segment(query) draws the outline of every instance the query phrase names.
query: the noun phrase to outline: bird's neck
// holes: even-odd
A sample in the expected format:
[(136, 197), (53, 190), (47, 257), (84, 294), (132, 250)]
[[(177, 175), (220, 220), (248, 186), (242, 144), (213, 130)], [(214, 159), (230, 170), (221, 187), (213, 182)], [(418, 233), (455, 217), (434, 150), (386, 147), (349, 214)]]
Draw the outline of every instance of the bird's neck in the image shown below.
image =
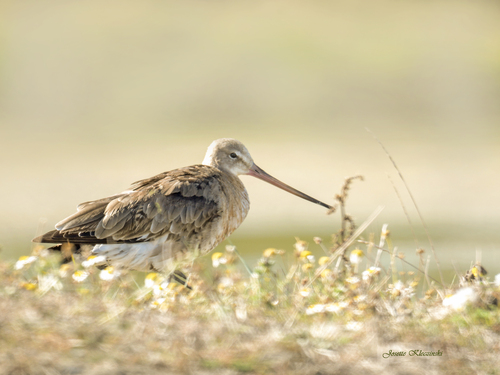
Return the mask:
[(218, 169), (219, 170), (224, 172), (234, 177), (237, 177), (233, 172), (223, 167), (223, 163), (214, 155), (210, 155), (208, 152), (202, 163), (204, 165), (210, 166)]

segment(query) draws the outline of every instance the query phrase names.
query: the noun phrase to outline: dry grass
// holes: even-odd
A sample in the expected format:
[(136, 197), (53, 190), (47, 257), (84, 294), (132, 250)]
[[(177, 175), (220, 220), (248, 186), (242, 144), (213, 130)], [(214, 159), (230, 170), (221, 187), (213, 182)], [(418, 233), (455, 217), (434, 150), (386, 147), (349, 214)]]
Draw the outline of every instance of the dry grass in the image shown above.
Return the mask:
[[(212, 254), (212, 264), (195, 263), (190, 269), (188, 282), (192, 290), (171, 282), (163, 275), (149, 274), (145, 279), (136, 273), (120, 273), (112, 269), (101, 271), (91, 266), (85, 269), (77, 263), (61, 266), (58, 255), (36, 247), (32, 258), (22, 258), (17, 263), (0, 263), (0, 374), (215, 374), (264, 373), (285, 374), (367, 374), (474, 373), (499, 374), (500, 315), (497, 305), (500, 292), (497, 284), (488, 282), (479, 267), (473, 268), (466, 278), (461, 279), (461, 290), (445, 289), (418, 272), (399, 272), (394, 262), (389, 270), (378, 266), (381, 257), (394, 253), (390, 245), (390, 235), (386, 227), (377, 246), (370, 239), (360, 248), (348, 251), (342, 259), (337, 235), (330, 246), (317, 237), (312, 245), (298, 239), (293, 250), (266, 249), (253, 271), (241, 261), (235, 248), (228, 246), (225, 252)], [(430, 352), (442, 351), (442, 357), (409, 356), (409, 351), (415, 349)], [(389, 351), (407, 351), (407, 356), (382, 358)], [(319, 250), (326, 253), (317, 260), (310, 250)], [(386, 250), (376, 256), (377, 247)]]
[[(30, 256), (24, 256), (14, 263), (0, 262), (0, 374), (267, 374), (422, 374), (500, 373), (500, 312), (497, 305), (500, 294), (500, 275), (490, 282), (483, 267), (477, 263), (452, 286), (445, 286), (428, 275), (423, 250), (417, 248), (421, 261), (408, 272), (398, 270), (399, 263), (407, 270), (409, 264), (393, 245), (387, 224), (383, 226), (379, 237), (372, 233), (365, 239), (361, 235), (380, 209), (358, 227), (346, 211), (347, 192), (355, 177), (346, 179), (337, 200), (341, 215), (340, 231), (327, 242), (317, 236), (311, 244), (297, 238), (293, 249), (265, 249), (255, 268), (251, 269), (233, 246), (227, 246), (225, 251), (177, 264), (176, 268), (186, 273), (188, 287), (172, 281), (167, 275), (152, 273), (147, 275), (108, 268), (101, 270), (94, 267), (95, 256), (80, 263), (61, 264), (61, 257), (37, 245)], [(440, 356), (411, 355), (416, 350)], [(405, 356), (387, 356), (392, 352), (404, 352)]]

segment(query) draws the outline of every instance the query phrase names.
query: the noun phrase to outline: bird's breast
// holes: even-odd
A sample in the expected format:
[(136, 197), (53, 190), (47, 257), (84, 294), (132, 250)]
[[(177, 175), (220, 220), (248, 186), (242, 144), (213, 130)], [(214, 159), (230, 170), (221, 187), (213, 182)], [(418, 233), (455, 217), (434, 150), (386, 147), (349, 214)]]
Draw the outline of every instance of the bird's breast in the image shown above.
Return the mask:
[(219, 238), (219, 242), (223, 240), (238, 228), (247, 216), (249, 209), (250, 203), (248, 194), (243, 184), (239, 178), (232, 175), (223, 186), (223, 191), (221, 203), (221, 230)]

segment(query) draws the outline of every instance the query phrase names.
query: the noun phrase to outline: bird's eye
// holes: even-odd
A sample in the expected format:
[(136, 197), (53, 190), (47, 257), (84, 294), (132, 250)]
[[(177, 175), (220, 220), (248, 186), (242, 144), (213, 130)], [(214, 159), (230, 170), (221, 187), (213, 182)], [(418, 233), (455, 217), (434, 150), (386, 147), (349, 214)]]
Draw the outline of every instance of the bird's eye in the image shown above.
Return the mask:
[(237, 154), (233, 152), (229, 154), (230, 158), (235, 159), (237, 158)]

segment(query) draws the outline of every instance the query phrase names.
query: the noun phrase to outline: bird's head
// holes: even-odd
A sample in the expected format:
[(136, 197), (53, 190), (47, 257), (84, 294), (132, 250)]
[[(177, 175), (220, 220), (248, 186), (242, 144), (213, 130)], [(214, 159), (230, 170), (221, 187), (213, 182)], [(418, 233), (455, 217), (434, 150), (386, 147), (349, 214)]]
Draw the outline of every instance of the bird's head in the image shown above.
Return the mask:
[(301, 198), (320, 205), (329, 209), (333, 209), (333, 207), (305, 194), (273, 177), (256, 165), (245, 146), (240, 142), (234, 139), (226, 138), (222, 138), (211, 143), (202, 164), (212, 166), (236, 176), (244, 174), (258, 178)]
[(235, 176), (243, 174), (248, 174), (254, 164), (252, 157), (244, 145), (237, 140), (228, 138), (223, 138), (214, 141), (208, 148), (207, 152), (203, 161), (203, 165), (209, 165), (230, 173)]

